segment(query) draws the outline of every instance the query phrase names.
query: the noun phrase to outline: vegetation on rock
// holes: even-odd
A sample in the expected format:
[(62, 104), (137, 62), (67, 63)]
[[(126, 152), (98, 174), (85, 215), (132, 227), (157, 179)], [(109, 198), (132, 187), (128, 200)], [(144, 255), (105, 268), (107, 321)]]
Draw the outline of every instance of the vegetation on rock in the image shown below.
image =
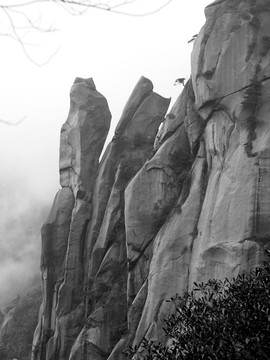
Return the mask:
[(194, 290), (182, 296), (176, 296), (170, 300), (175, 304), (176, 311), (165, 320), (163, 328), (169, 340), (166, 345), (145, 340), (140, 348), (130, 348), (125, 354), (131, 358), (136, 353), (140, 359), (195, 360), (205, 359), (210, 360), (248, 359), (253, 360), (270, 359), (270, 260), (263, 266), (252, 271), (247, 275), (240, 275), (230, 280), (210, 280), (206, 283), (196, 284)]
[(259, 108), (259, 103), (261, 95), (262, 89), (262, 84), (257, 78), (260, 71), (259, 65), (256, 70), (256, 73), (254, 77), (251, 81), (251, 85), (245, 90), (244, 99), (241, 104), (242, 104), (247, 113), (247, 114), (241, 124), (242, 127), (248, 129), (247, 142), (245, 145), (245, 150), (248, 156), (249, 157), (253, 157), (257, 155), (257, 153), (253, 153), (252, 150), (253, 146), (252, 143), (256, 138), (256, 134), (255, 129), (258, 121), (257, 116)]

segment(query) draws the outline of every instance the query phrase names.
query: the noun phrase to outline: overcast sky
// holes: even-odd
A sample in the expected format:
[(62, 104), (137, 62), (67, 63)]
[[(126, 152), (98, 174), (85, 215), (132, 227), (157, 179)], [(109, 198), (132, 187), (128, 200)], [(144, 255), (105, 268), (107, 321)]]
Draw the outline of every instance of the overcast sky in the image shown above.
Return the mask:
[[(28, 54), (37, 62), (44, 62), (58, 49), (56, 54), (47, 65), (39, 67), (33, 64), (23, 52), (18, 42), (7, 36), (0, 36), (1, 47), (0, 88), (0, 118), (12, 123), (24, 118), (23, 122), (16, 126), (10, 126), (0, 123), (0, 162), (1, 166), (0, 187), (0, 307), (9, 299), (28, 288), (33, 279), (39, 276), (40, 242), (40, 228), (46, 217), (56, 192), (60, 188), (58, 179), (59, 139), (61, 126), (66, 120), (69, 109), (69, 91), (76, 77), (93, 78), (98, 91), (107, 98), (112, 115), (112, 129), (110, 137), (126, 102), (138, 79), (143, 75), (152, 80), (156, 92), (165, 97), (172, 97), (171, 106), (182, 90), (182, 86), (173, 86), (176, 77), (190, 77), (190, 57), (193, 45), (186, 43), (198, 32), (204, 23), (204, 7), (211, 2), (207, 0), (172, 0), (168, 6), (156, 14), (140, 17), (123, 15), (92, 9), (82, 16), (73, 17), (56, 4), (41, 3), (37, 0), (34, 5), (23, 9), (34, 20), (41, 14), (41, 26), (47, 28), (52, 25), (60, 31), (44, 34), (31, 31), (22, 41), (36, 45), (27, 47)], [(169, 0), (137, 0), (130, 6), (121, 9), (133, 14), (149, 12)], [(4, 34), (6, 27), (3, 15), (0, 8), (0, 33)], [(24, 0), (5, 0), (10, 3)]]
[[(175, 99), (182, 89), (182, 86), (173, 86), (174, 80), (179, 77), (190, 77), (190, 56), (193, 44), (186, 43), (200, 30), (204, 23), (204, 7), (212, 1), (206, 0), (172, 0), (170, 4), (161, 11), (153, 15), (141, 17), (121, 15), (90, 8), (83, 16), (72, 16), (55, 4), (37, 5), (31, 8), (31, 16), (40, 13), (45, 27), (53, 23), (60, 31), (46, 34), (31, 34), (36, 45), (27, 47), (29, 54), (37, 61), (44, 62), (56, 49), (60, 49), (47, 65), (38, 67), (29, 61), (17, 42), (8, 37), (0, 36), (1, 48), (0, 89), (0, 117), (13, 123), (25, 116), (24, 122), (17, 126), (0, 125), (1, 182), (7, 182), (11, 184), (23, 183), (36, 195), (47, 199), (50, 203), (59, 187), (58, 172), (59, 135), (61, 126), (66, 119), (69, 108), (69, 91), (75, 77), (93, 77), (98, 91), (106, 97), (113, 116), (112, 121), (114, 127), (117, 122), (127, 99), (140, 76), (144, 75), (153, 81), (155, 91), (164, 96)], [(166, 0), (138, 0), (134, 7), (126, 6), (121, 10), (133, 13), (143, 13), (156, 8)]]

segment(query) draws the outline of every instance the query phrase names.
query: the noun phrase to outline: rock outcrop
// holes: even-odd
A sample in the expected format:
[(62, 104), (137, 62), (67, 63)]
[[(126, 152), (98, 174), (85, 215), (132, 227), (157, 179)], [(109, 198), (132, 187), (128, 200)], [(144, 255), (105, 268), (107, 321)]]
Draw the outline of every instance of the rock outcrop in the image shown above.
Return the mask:
[(39, 323), (34, 336), (33, 351), (33, 357), (43, 359), (66, 359), (75, 340), (81, 329), (81, 325), (84, 320), (84, 308), (80, 295), (82, 293), (84, 272), (83, 264), (86, 231), (92, 212), (91, 202), (96, 174), (97, 174), (99, 158), (110, 126), (111, 115), (106, 100), (96, 89), (93, 80), (77, 78), (72, 86), (70, 96), (70, 111), (66, 122), (63, 126), (61, 132), (60, 163), (60, 181), (62, 188), (57, 194), (48, 218), (42, 229), (42, 259), (41, 263), (43, 298)]
[(0, 329), (0, 356), (1, 360), (14, 359), (29, 360), (31, 356), (32, 341), (33, 335), (37, 322), (40, 304), (41, 304), (41, 293), (40, 282), (38, 282), (33, 284), (31, 289), (26, 294), (19, 296), (10, 302), (8, 306), (4, 310), (5, 317), (1, 312), (2, 323)]
[(33, 347), (32, 360), (86, 360), (121, 359), (123, 350), (129, 345), (140, 345), (143, 337), (163, 340), (162, 321), (172, 310), (166, 299), (192, 289), (193, 283), (215, 278), (233, 277), (262, 263), (265, 249), (270, 245), (270, 114), (270, 5), (268, 0), (216, 0), (205, 9), (206, 23), (195, 40), (192, 55), (192, 77), (167, 115), (169, 100), (154, 93), (152, 83), (144, 77), (140, 79), (127, 103), (114, 135), (99, 163), (99, 157), (109, 127), (110, 115), (105, 99), (96, 91), (92, 80), (76, 80), (71, 92), (71, 110), (67, 121), (62, 130), (60, 156), (60, 181), (63, 188), (57, 195), (49, 217), (42, 231), (43, 244), (42, 257), (43, 301)]
[(141, 77), (126, 105), (112, 141), (108, 146), (99, 164), (99, 159), (110, 124), (110, 114), (105, 98), (96, 91), (93, 80), (76, 79), (71, 91), (71, 106), (69, 116), (61, 131), (60, 158), (60, 181), (62, 188), (57, 194), (47, 221), (42, 230), (42, 257), (43, 301), (39, 323), (34, 336), (33, 359), (77, 359), (90, 354), (95, 357), (104, 358), (114, 346), (127, 326), (126, 316), (127, 312), (127, 264), (124, 217), (124, 192), (128, 183), (151, 155), (154, 140), (161, 122), (163, 121), (170, 101), (153, 92), (153, 84), (147, 79)]

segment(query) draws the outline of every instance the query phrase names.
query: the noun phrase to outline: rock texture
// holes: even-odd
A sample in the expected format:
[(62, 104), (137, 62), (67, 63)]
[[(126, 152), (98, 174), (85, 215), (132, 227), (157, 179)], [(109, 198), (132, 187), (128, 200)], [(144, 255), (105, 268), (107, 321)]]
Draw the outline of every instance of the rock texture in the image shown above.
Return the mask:
[(192, 55), (192, 75), (176, 102), (168, 113), (169, 100), (154, 93), (152, 83), (144, 77), (140, 79), (127, 103), (112, 140), (99, 163), (99, 156), (108, 129), (110, 116), (104, 98), (96, 92), (92, 80), (77, 80), (72, 89), (71, 108), (67, 123), (63, 126), (60, 155), (60, 181), (63, 187), (57, 195), (50, 215), (43, 229), (42, 275), (43, 279), (43, 302), (34, 339), (32, 360), (87, 360), (123, 359), (122, 351), (129, 345), (139, 345), (144, 337), (163, 340), (162, 320), (173, 310), (166, 299), (192, 289), (193, 283), (215, 278), (233, 277), (262, 263), (265, 249), (270, 245), (270, 103), (270, 5), (268, 0), (217, 0), (205, 9), (206, 22), (195, 40)]
[(127, 285), (127, 262), (124, 217), (124, 192), (128, 183), (151, 155), (154, 140), (161, 122), (163, 121), (170, 101), (153, 92), (153, 85), (148, 79), (141, 77), (126, 105), (112, 141), (108, 146), (99, 165), (99, 157), (110, 125), (110, 115), (106, 101), (96, 90), (92, 79), (76, 79), (71, 91), (71, 103), (69, 116), (61, 131), (60, 158), (60, 181), (62, 188), (57, 194), (47, 221), (42, 229), (42, 260), (43, 302), (41, 308), (39, 323), (34, 336), (32, 359), (79, 359), (90, 355), (95, 358), (103, 358), (107, 356), (121, 336), (123, 331), (127, 331)]
[(97, 172), (99, 159), (110, 125), (111, 116), (106, 99), (96, 91), (93, 80), (77, 78), (72, 86), (70, 96), (70, 111), (66, 122), (63, 126), (61, 132), (60, 159), (60, 181), (62, 188), (56, 195), (52, 208), (47, 220), (42, 229), (42, 259), (41, 263), (43, 296), (43, 301), (41, 306), (39, 322), (34, 336), (32, 357), (36, 359), (67, 359), (74, 341), (81, 329), (81, 325), (84, 319), (84, 306), (80, 296), (83, 286), (83, 259), (85, 243), (85, 234), (92, 210), (91, 203), (94, 184)]
[(2, 321), (0, 329), (0, 356), (1, 360), (12, 359), (29, 360), (31, 356), (32, 341), (33, 335), (37, 322), (40, 304), (41, 302), (41, 294), (40, 281), (32, 285), (32, 287), (28, 293), (21, 296), (17, 296), (17, 298), (11, 301), (8, 307), (4, 311), (5, 316), (1, 315)]

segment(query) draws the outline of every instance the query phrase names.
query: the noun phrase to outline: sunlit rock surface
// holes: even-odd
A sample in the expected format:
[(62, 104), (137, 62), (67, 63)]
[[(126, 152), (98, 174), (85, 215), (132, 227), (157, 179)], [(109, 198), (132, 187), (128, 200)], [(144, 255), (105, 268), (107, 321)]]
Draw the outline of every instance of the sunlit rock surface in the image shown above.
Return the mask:
[[(109, 110), (101, 111), (105, 132), (100, 134), (101, 128), (89, 124), (87, 128), (95, 150), (90, 150), (90, 144), (81, 145), (80, 130), (84, 123), (85, 115), (76, 116), (77, 110), (71, 110), (66, 128), (61, 144), (60, 168), (62, 189), (57, 196), (47, 223), (43, 226), (43, 241), (42, 268), (44, 293), (39, 322), (34, 339), (33, 360), (87, 360), (118, 360), (124, 357), (122, 353), (128, 345), (139, 345), (144, 337), (163, 341), (162, 321), (172, 310), (171, 305), (166, 299), (192, 289), (193, 283), (215, 278), (232, 277), (263, 263), (264, 251), (270, 244), (270, 10), (269, 0), (219, 0), (206, 7), (206, 22), (195, 40), (192, 55), (192, 75), (172, 108), (168, 111), (169, 101), (154, 93), (152, 83), (142, 76), (126, 104), (113, 138), (99, 163), (98, 159), (106, 134), (109, 120), (104, 120)], [(83, 88), (71, 105), (83, 109), (80, 101), (87, 101), (86, 88), (93, 92), (92, 82), (80, 80)], [(99, 96), (88, 108), (90, 120), (92, 110), (102, 102)], [(83, 123), (78, 127), (76, 118)]]

